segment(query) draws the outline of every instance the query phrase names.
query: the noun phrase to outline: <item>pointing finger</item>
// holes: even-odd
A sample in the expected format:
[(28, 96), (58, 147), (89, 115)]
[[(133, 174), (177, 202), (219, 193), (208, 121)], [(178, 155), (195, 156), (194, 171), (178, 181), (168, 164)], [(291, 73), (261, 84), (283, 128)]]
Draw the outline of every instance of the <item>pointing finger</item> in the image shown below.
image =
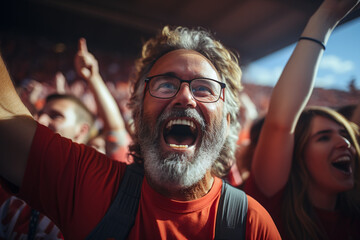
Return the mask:
[(86, 40), (85, 38), (80, 38), (78, 44), (78, 50), (83, 53), (87, 53), (88, 51), (87, 47)]

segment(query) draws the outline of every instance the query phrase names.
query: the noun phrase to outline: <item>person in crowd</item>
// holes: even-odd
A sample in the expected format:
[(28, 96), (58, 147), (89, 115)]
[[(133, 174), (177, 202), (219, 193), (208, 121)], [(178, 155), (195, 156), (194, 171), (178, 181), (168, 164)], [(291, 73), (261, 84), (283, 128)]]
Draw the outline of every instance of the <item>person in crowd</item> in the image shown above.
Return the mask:
[(131, 160), (128, 156), (128, 146), (130, 143), (131, 139), (127, 131), (118, 106), (114, 98), (100, 75), (98, 63), (93, 54), (88, 51), (86, 41), (84, 38), (80, 38), (78, 44), (78, 51), (74, 58), (75, 68), (78, 75), (88, 83), (91, 90), (94, 95), (97, 105), (97, 109), (100, 116), (104, 123), (103, 133), (89, 140), (88, 145), (94, 147), (99, 151), (119, 161), (124, 161), (129, 164), (133, 162)]
[(92, 113), (82, 101), (76, 97), (70, 94), (57, 94), (55, 93), (47, 96), (45, 106), (35, 117), (38, 122), (47, 127), (54, 132), (58, 133), (62, 136), (70, 139), (75, 142), (85, 144), (87, 143), (91, 136), (91, 130), (93, 126), (94, 122), (94, 117)]
[(241, 179), (240, 184), (235, 187), (237, 187), (242, 189), (244, 186), (247, 179), (249, 178), (251, 169), (251, 165), (255, 149), (256, 148), (260, 133), (262, 126), (264, 122), (264, 116), (253, 121), (253, 123), (250, 128), (249, 135), (249, 143), (245, 144), (239, 146), (236, 152), (236, 165), (239, 172), (240, 178)]
[(356, 107), (356, 104), (350, 104), (346, 105), (336, 108), (336, 111), (341, 114), (347, 119), (350, 120), (353, 114)]
[[(240, 190), (231, 187), (221, 180), (231, 166), (234, 156), (239, 127), (237, 115), (239, 110), (238, 95), (241, 88), (241, 72), (236, 55), (228, 50), (205, 30), (180, 27), (173, 28), (165, 27), (159, 34), (144, 44), (141, 58), (137, 61), (130, 106), (133, 112), (135, 135), (131, 149), (136, 165), (128, 165), (115, 161), (89, 147), (77, 144), (54, 133), (35, 121), (17, 96), (3, 62), (0, 65), (0, 154), (7, 157), (0, 159), (0, 174), (6, 186), (13, 185), (12, 192), (53, 219), (67, 239), (97, 239), (118, 238), (117, 234), (123, 231), (127, 239), (211, 239), (228, 233), (231, 238), (258, 239), (281, 239), (277, 229), (270, 216), (260, 204)], [(136, 200), (132, 197), (127, 201), (116, 201), (123, 196), (123, 189), (136, 190), (132, 180), (127, 181), (128, 172), (134, 167), (144, 171), (144, 177), (141, 182), (139, 201), (135, 206), (136, 214), (130, 221), (118, 208), (124, 211), (131, 210), (130, 204)], [(230, 217), (237, 222), (233, 225), (226, 225), (228, 221), (216, 220), (218, 216)], [(110, 233), (105, 229), (114, 227)], [(236, 206), (240, 211), (232, 211)]]
[(331, 32), (339, 22), (359, 2), (351, 0), (339, 1), (325, 0), (310, 19), (274, 89), (271, 97), (270, 104), (253, 158), (250, 178), (246, 181), (245, 191), (263, 204), (272, 216), (278, 228), (281, 235), (284, 239), (360, 239), (360, 224), (359, 153), (359, 146), (356, 140), (356, 134), (350, 123), (339, 114), (327, 108), (315, 107), (304, 109), (312, 92), (314, 81), (320, 60)]
[[(239, 160), (239, 158), (243, 158), (240, 153), (250, 145), (250, 130), (251, 126), (258, 116), (258, 112), (256, 106), (250, 98), (245, 92), (241, 92), (239, 97), (240, 103), (239, 121), (241, 126), (241, 129), (238, 136), (236, 154), (235, 153), (236, 158), (228, 174), (223, 178), (233, 186), (241, 189), (247, 177), (250, 168), (244, 165), (240, 167), (240, 163), (245, 161), (245, 159)], [(238, 168), (241, 167), (241, 169)]]
[(356, 104), (351, 104), (343, 106), (340, 107), (336, 109), (336, 111), (343, 115), (345, 118), (359, 126), (360, 126), (360, 103)]
[[(0, 239), (64, 239), (58, 228), (49, 218), (32, 208), (19, 198), (12, 196), (0, 187)], [(47, 97), (44, 107), (37, 115), (38, 122), (48, 127), (53, 131), (78, 143), (86, 143), (89, 138), (89, 135), (94, 119), (91, 113), (81, 101), (72, 95), (56, 94), (52, 94)]]
[(351, 116), (350, 121), (356, 124), (360, 127), (360, 102), (358, 103), (357, 103), (355, 108)]

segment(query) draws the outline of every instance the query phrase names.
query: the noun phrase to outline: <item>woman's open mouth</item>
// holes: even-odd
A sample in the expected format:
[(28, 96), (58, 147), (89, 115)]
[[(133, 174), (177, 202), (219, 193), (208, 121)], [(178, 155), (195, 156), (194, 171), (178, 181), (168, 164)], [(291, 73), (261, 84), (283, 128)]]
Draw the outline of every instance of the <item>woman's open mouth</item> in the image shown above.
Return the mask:
[(339, 158), (332, 162), (332, 166), (337, 169), (348, 175), (352, 173), (351, 158), (350, 156), (343, 156)]

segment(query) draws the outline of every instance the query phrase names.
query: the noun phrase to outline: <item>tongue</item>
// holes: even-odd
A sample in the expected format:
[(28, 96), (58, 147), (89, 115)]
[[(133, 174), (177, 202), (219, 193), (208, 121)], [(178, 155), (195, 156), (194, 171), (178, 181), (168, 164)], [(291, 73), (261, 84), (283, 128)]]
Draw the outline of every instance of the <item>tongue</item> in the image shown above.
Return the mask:
[(192, 145), (194, 140), (191, 136), (178, 136), (168, 135), (165, 139), (165, 140), (168, 144), (185, 145)]

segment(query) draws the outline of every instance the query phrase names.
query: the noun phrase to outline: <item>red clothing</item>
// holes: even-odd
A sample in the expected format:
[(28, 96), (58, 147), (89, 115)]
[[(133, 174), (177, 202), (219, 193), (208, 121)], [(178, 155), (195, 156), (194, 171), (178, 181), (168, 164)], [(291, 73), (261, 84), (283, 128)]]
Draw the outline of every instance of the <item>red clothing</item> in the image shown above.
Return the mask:
[(111, 158), (117, 161), (122, 162), (128, 165), (132, 164), (134, 161), (133, 162), (133, 157), (130, 155), (129, 154), (128, 146), (119, 146), (115, 151), (108, 155)]
[(224, 178), (228, 183), (235, 187), (240, 189), (241, 186), (244, 182), (242, 178), (238, 169), (237, 164), (233, 164), (230, 170), (226, 176)]
[[(5, 190), (0, 187), (0, 239), (8, 240), (11, 239), (15, 240), (26, 239), (28, 234), (31, 212), (31, 208), (22, 200), (8, 194)], [(48, 218), (40, 213), (37, 225), (35, 239), (50, 239), (54, 240), (59, 239), (63, 239), (62, 235), (60, 231), (54, 223)]]
[[(337, 211), (330, 211), (318, 209), (315, 209), (316, 214), (328, 237), (327, 240), (350, 239), (360, 239), (360, 218), (355, 219), (351, 219)], [(256, 184), (254, 179), (251, 174), (250, 177), (247, 181), (245, 185), (245, 192), (256, 199), (259, 203), (263, 205), (273, 218), (276, 225), (282, 237), (285, 239), (284, 225), (281, 219), (281, 208), (283, 204), (283, 191), (281, 191), (270, 198), (266, 197), (259, 189)]]
[[(30, 153), (22, 187), (19, 195), (54, 219), (64, 235), (65, 239), (84, 239), (99, 222), (105, 214), (116, 194), (123, 176), (126, 165), (119, 162), (113, 161), (90, 147), (73, 143), (69, 140), (61, 137), (39, 124), (36, 132)], [(200, 199), (184, 202), (171, 200), (157, 193), (149, 187), (145, 178), (142, 186), (140, 203), (134, 226), (128, 239), (150, 239), (171, 238), (182, 239), (210, 239), (214, 237), (216, 214), (222, 183), (220, 179), (216, 178), (213, 187), (207, 195)], [(248, 196), (248, 208), (246, 232), (247, 239), (280, 239), (276, 228), (268, 213), (255, 201)]]
[(131, 137), (128, 133), (118, 134), (115, 132), (109, 132), (105, 139), (106, 149), (106, 151), (108, 156), (113, 159), (127, 164), (129, 165), (133, 163), (134, 162), (133, 158), (130, 154), (129, 156), (129, 151), (128, 147), (132, 141)]

